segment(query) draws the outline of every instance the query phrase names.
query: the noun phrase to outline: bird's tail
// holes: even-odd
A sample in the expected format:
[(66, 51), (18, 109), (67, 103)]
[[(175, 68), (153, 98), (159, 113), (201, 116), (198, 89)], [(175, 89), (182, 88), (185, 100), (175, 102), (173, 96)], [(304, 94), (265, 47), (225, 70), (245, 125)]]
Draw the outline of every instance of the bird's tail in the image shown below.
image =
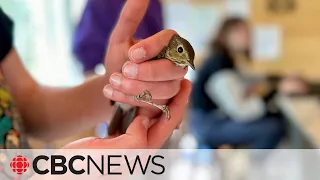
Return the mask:
[(109, 136), (115, 135), (115, 134), (119, 133), (121, 134), (125, 134), (127, 129), (136, 116), (137, 107), (132, 107), (128, 110), (124, 110), (119, 104), (116, 104), (115, 107), (115, 112), (112, 118), (111, 122), (109, 126), (108, 131)]

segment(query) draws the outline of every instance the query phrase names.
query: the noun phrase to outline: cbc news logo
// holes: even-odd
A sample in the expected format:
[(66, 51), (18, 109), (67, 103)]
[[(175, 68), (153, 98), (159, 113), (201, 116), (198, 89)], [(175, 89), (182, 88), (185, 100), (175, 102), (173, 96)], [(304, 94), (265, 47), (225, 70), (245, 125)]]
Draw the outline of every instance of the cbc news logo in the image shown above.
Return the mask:
[(13, 159), (10, 164), (10, 166), (13, 171), (14, 172), (18, 174), (19, 175), (20, 175), (26, 172), (30, 165), (30, 164), (27, 159), (27, 158), (24, 157), (20, 155), (16, 156), (18, 157), (13, 158)]
[[(54, 175), (62, 175), (68, 173), (68, 171), (75, 175), (96, 175), (92, 171), (95, 169), (99, 175), (121, 175), (126, 172), (120, 170), (116, 172), (112, 169), (116, 169), (121, 166), (126, 167), (128, 171), (131, 175), (136, 174), (136, 171), (141, 171), (144, 175), (148, 172), (151, 172), (152, 174), (159, 175), (164, 174), (166, 169), (163, 163), (158, 162), (163, 160), (165, 156), (157, 155), (148, 155), (148, 158), (143, 157), (143, 161), (139, 154), (134, 158), (130, 156), (124, 155), (108, 155), (106, 158), (105, 155), (101, 155), (101, 157), (94, 156), (94, 158), (89, 155), (85, 156), (79, 155), (74, 155), (69, 159), (62, 155), (54, 155), (48, 156), (44, 155), (40, 155), (34, 158), (33, 160), (29, 159), (29, 160), (21, 155), (19, 155), (12, 159), (10, 166), (12, 171), (18, 175), (32, 175), (33, 170), (36, 174), (43, 175), (49, 174)], [(40, 170), (38, 164), (40, 160), (47, 162), (51, 164), (51, 168), (44, 169)], [(80, 166), (78, 165), (84, 166), (83, 169), (75, 169), (75, 165)], [(27, 172), (29, 167), (31, 162), (32, 167), (32, 171)], [(124, 164), (116, 163), (120, 161), (126, 162)], [(104, 163), (106, 159), (108, 163)]]

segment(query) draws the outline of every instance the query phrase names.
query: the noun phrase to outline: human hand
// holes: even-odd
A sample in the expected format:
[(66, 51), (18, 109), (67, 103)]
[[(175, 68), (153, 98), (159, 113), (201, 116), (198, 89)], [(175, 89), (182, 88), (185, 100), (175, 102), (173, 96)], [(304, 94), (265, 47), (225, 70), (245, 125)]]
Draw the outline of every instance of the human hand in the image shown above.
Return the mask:
[(181, 122), (185, 107), (186, 107), (191, 90), (191, 84), (189, 80), (183, 79), (180, 84), (179, 92), (172, 100), (168, 105), (171, 111), (171, 119), (167, 120), (165, 115), (162, 115), (161, 117), (154, 119), (154, 124), (151, 123), (151, 119), (145, 116), (140, 116), (136, 117), (134, 121), (130, 125), (127, 130), (126, 133), (117, 137), (99, 138), (87, 138), (76, 141), (69, 144), (64, 147), (64, 149), (157, 149), (161, 148), (165, 141), (169, 138), (173, 131)]
[[(123, 134), (117, 137), (99, 138), (94, 137), (81, 139), (74, 142), (70, 143), (60, 150), (58, 150), (57, 154), (62, 155), (68, 159), (76, 154), (85, 156), (89, 155), (98, 162), (101, 158), (101, 154), (106, 157), (109, 155), (126, 155), (129, 157), (135, 157), (139, 155), (143, 162), (145, 156), (155, 153), (157, 149), (160, 149), (172, 133), (175, 128), (180, 124), (191, 90), (191, 83), (187, 80), (182, 80), (180, 84), (180, 90), (168, 105), (171, 111), (171, 119), (168, 121), (164, 115), (155, 119), (155, 122), (152, 126), (150, 118), (143, 116), (137, 116), (128, 128), (125, 134)], [(124, 168), (122, 160), (117, 159), (116, 162), (120, 163), (115, 171), (120, 172), (124, 172), (122, 175), (116, 176), (103, 175), (94, 171), (90, 174), (76, 175), (69, 171), (65, 174), (59, 176), (50, 174), (42, 175), (35, 174), (31, 179), (33, 180), (44, 179), (103, 179), (107, 178), (118, 179), (127, 179), (126, 175), (127, 169), (123, 170), (121, 169)], [(76, 161), (73, 167), (77, 167), (79, 169), (87, 167), (85, 161)], [(48, 168), (50, 168), (50, 163), (48, 163)], [(105, 160), (106, 163), (110, 160)]]
[[(147, 61), (157, 55), (158, 55), (163, 48), (168, 45), (171, 38), (177, 32), (170, 30), (165, 30), (160, 32), (153, 36), (134, 44), (133, 36), (148, 7), (149, 0), (139, 0), (141, 1), (128, 0), (124, 7), (119, 20), (110, 38), (109, 44), (105, 61), (105, 65), (107, 70), (106, 78), (110, 78), (110, 84), (106, 85), (104, 89), (105, 96), (111, 100), (139, 107), (137, 114), (146, 116), (150, 118), (157, 117), (161, 112), (161, 111), (144, 103), (134, 100), (133, 96), (138, 95), (145, 90), (149, 90), (152, 95), (155, 103), (160, 104), (166, 104), (168, 100), (175, 96), (179, 90), (180, 86), (180, 82), (187, 72), (187, 68), (178, 67), (168, 60), (164, 59), (153, 61)], [(125, 62), (129, 56), (130, 61)], [(120, 73), (121, 68), (123, 73)]]
[(309, 89), (309, 88), (306, 82), (301, 76), (297, 75), (287, 75), (289, 76), (284, 77), (280, 83), (279, 84), (278, 89), (280, 93), (285, 94), (290, 94), (288, 95), (297, 94), (304, 94), (308, 93)]

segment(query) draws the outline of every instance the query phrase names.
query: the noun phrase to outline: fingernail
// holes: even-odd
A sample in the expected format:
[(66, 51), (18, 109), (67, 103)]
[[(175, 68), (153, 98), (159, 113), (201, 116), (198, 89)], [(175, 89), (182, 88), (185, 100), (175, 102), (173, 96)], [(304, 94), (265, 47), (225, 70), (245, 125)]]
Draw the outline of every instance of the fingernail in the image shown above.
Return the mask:
[(118, 87), (120, 87), (121, 82), (121, 78), (119, 74), (112, 74), (110, 78), (110, 82), (113, 86)]
[(149, 128), (149, 119), (148, 118), (144, 118), (142, 121), (143, 126), (147, 129)]
[(146, 50), (145, 52), (144, 48), (140, 47), (140, 48), (135, 49), (131, 51), (129, 57), (130, 55), (130, 59), (134, 61), (138, 61), (146, 57)]
[(112, 87), (110, 86), (112, 85), (106, 85), (103, 90), (103, 92), (106, 97), (112, 97), (113, 91)]
[(127, 77), (136, 77), (137, 73), (137, 65), (133, 63), (128, 62), (126, 63), (125, 64), (123, 68), (123, 74)]

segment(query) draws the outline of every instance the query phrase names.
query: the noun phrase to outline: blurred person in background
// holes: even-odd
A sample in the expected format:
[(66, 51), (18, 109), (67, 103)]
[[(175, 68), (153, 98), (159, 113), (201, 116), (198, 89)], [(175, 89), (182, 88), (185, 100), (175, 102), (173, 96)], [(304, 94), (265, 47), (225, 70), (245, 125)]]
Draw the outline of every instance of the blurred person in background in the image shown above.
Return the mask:
[[(125, 0), (88, 0), (80, 22), (75, 30), (73, 46), (73, 51), (76, 57), (81, 63), (83, 66), (85, 75), (89, 77), (95, 74), (94, 70), (96, 66), (104, 62), (105, 51), (107, 48), (109, 37), (116, 23), (119, 16), (124, 3), (127, 1)], [(162, 8), (160, 0), (151, 0), (146, 14), (138, 28), (134, 36), (135, 39), (143, 39), (151, 36), (155, 34), (163, 29), (163, 25)]]
[(252, 80), (256, 78), (250, 75), (250, 69), (247, 68), (250, 63), (250, 30), (247, 22), (239, 18), (234, 17), (224, 21), (216, 37), (212, 43), (212, 49), (211, 53), (201, 68), (197, 73), (197, 78), (194, 85), (191, 97), (191, 120), (190, 129), (200, 143), (213, 148), (217, 148), (222, 145), (227, 144), (233, 146), (247, 146), (254, 149), (268, 149), (275, 148), (281, 139), (284, 129), (281, 116), (277, 113), (273, 113), (268, 110), (266, 101), (272, 91), (265, 80)]

